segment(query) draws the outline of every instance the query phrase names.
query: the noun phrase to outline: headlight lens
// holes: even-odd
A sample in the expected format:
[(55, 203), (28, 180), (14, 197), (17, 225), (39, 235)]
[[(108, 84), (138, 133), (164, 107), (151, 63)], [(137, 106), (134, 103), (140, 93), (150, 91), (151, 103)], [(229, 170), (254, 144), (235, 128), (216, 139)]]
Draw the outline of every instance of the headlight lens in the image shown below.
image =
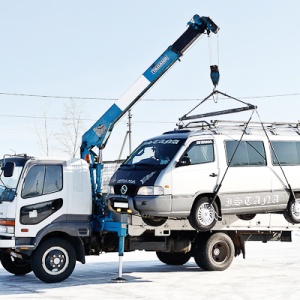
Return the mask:
[(159, 186), (143, 186), (139, 188), (137, 195), (142, 195), (146, 196), (155, 195), (163, 195), (164, 193), (163, 187)]
[(111, 194), (115, 194), (114, 191), (114, 187), (110, 185), (108, 187), (108, 193)]
[(0, 226), (0, 233), (6, 233), (13, 234), (14, 232), (14, 227), (10, 226)]

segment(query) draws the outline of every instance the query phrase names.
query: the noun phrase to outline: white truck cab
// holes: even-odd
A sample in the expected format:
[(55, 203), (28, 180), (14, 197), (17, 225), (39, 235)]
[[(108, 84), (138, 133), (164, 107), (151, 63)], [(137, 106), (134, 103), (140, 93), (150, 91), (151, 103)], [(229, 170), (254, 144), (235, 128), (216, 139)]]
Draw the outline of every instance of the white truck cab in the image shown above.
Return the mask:
[(110, 182), (110, 192), (107, 197), (110, 209), (117, 212), (141, 215), (145, 223), (154, 226), (162, 225), (168, 218), (175, 219), (188, 218), (192, 226), (197, 230), (204, 231), (210, 230), (218, 219), (227, 214), (234, 214), (243, 219), (251, 219), (258, 213), (283, 213), (288, 221), (292, 223), (300, 223), (300, 181), (297, 175), (300, 171), (300, 138), (298, 126), (294, 127), (289, 124), (273, 125), (265, 125), (265, 131), (261, 125), (254, 124), (245, 128), (243, 124), (219, 122), (214, 121), (211, 125), (205, 122), (200, 128), (174, 130), (144, 141), (124, 162), (113, 176)]
[(0, 248), (21, 248), (33, 249), (44, 236), (59, 229), (60, 232), (65, 232), (73, 236), (82, 235), (86, 236), (90, 234), (90, 222), (92, 211), (90, 178), (88, 165), (84, 160), (78, 159), (65, 160), (52, 158), (35, 158), (24, 155), (17, 156), (8, 156), (1, 160), (2, 172), (0, 178), (1, 183), (0, 206), (0, 231), (1, 235), (0, 244)]

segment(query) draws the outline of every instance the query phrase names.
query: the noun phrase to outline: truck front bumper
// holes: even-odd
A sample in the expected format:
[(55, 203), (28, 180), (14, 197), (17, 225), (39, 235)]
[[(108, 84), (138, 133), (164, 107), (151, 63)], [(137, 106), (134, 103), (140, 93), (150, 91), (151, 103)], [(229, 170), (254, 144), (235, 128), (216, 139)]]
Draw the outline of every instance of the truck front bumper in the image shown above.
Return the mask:
[(16, 246), (15, 239), (1, 239), (0, 237), (0, 249), (3, 248), (16, 248)]

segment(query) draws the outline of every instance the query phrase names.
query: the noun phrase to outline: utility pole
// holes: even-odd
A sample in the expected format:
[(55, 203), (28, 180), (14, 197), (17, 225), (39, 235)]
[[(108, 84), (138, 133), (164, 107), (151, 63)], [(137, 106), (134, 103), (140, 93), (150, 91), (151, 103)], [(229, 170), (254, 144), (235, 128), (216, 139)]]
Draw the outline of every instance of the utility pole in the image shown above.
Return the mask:
[(132, 131), (131, 130), (131, 122), (132, 116), (131, 111), (129, 108), (128, 115), (128, 124), (127, 122), (128, 129), (125, 136), (120, 152), (118, 160), (120, 160), (122, 155), (127, 138), (128, 135), (129, 143), (129, 154), (130, 154), (132, 150), (131, 135)]

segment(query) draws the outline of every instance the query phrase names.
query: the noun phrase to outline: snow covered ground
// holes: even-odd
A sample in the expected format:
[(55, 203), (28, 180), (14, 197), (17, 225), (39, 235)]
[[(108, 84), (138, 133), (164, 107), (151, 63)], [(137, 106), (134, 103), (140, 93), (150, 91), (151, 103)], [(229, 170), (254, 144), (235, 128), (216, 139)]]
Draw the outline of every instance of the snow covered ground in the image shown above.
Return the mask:
[(98, 257), (88, 257), (85, 265), (78, 263), (73, 274), (65, 282), (54, 284), (46, 284), (40, 281), (31, 273), (24, 276), (13, 276), (0, 267), (0, 299), (123, 299), (169, 299), (228, 299), (232, 300), (239, 299), (245, 300), (250, 299), (300, 299), (300, 233), (295, 233), (293, 237), (293, 243), (273, 242), (264, 243), (258, 242), (246, 242), (246, 260), (240, 256), (236, 258), (228, 269), (222, 272), (209, 272), (200, 270), (194, 262), (193, 257), (185, 266), (168, 266), (161, 263), (156, 257), (155, 253), (140, 251), (125, 254), (123, 264), (123, 277), (127, 279), (127, 283), (113, 283), (112, 279), (118, 277), (118, 258), (117, 253), (103, 254)]

